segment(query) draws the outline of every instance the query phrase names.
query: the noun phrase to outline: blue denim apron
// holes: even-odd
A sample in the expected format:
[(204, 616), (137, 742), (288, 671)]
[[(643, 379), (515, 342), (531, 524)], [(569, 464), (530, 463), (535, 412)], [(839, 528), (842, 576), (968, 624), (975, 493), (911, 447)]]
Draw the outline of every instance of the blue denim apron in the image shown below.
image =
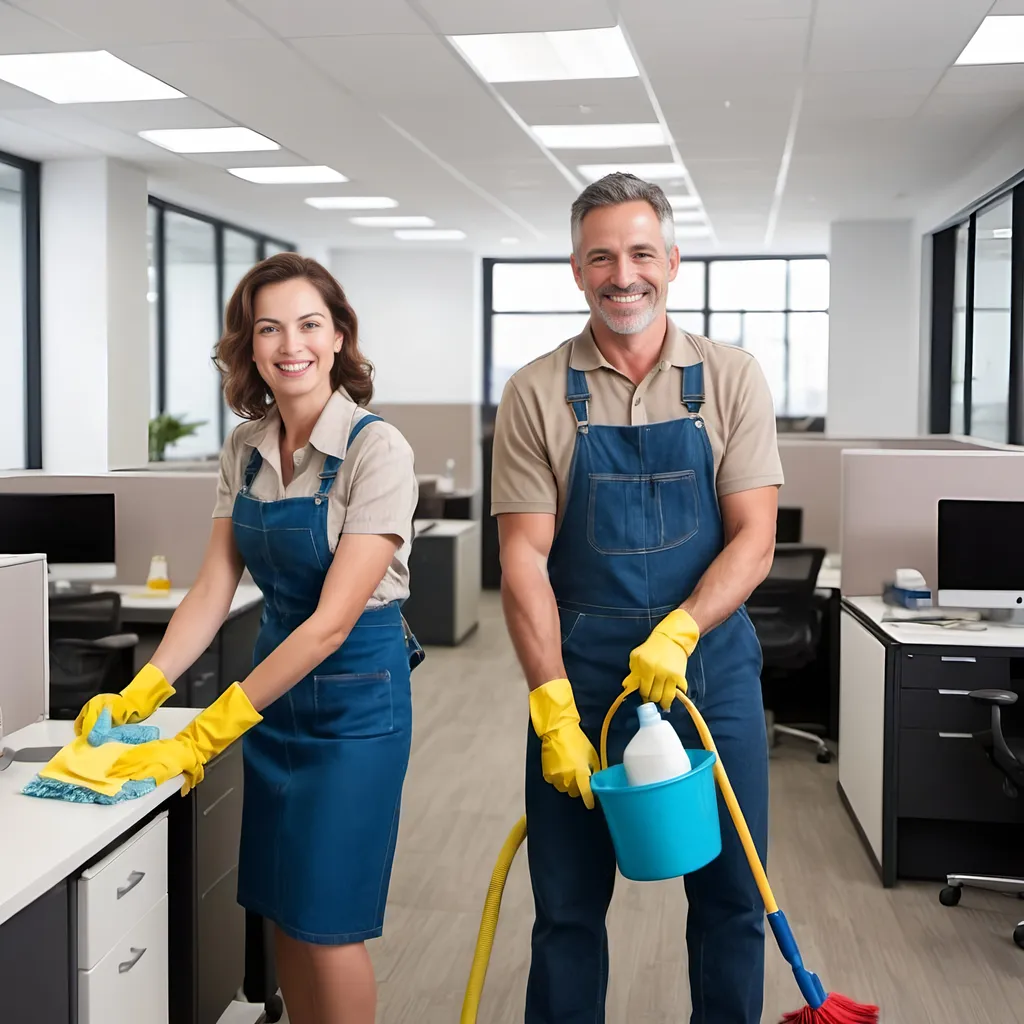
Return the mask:
[[(584, 372), (569, 368), (566, 396), (577, 418), (577, 431), (564, 515), (547, 564), (559, 610), (563, 657), (586, 734), (597, 748), (601, 725), (628, 672), (629, 651), (644, 641), (658, 621), (684, 601), (723, 546), (723, 529), (715, 485), (713, 453), (699, 413), (703, 402), (703, 364), (683, 368), (681, 400), (693, 416), (638, 426), (591, 425), (588, 421), (589, 390)], [(608, 973), (608, 949), (605, 921), (616, 875), (614, 850), (599, 806), (591, 811), (542, 780), (539, 740), (529, 728), (526, 767), (528, 851), (536, 913), (525, 1015), (526, 1024), (602, 1024)], [(689, 907), (686, 927), (693, 1024), (759, 1024), (762, 1005), (764, 941), (763, 905), (720, 794), (723, 847), (718, 859), (684, 879)], [(687, 669), (688, 692), (709, 725), (763, 861), (766, 852), (768, 812), (767, 744), (760, 685), (761, 650), (745, 608), (700, 639)], [(618, 710), (609, 733), (608, 763), (617, 763), (637, 727), (635, 693)], [(700, 740), (685, 709), (677, 703), (668, 716), (687, 748), (700, 748)]]
[[(340, 648), (263, 712), (263, 721), (243, 736), (244, 796), (237, 900), (242, 906), (269, 919), (293, 939), (320, 944), (349, 944), (381, 935), (397, 835), (401, 794), (409, 756), (411, 733), (410, 660), (399, 603), (365, 610)], [(247, 567), (266, 602), (253, 658), (257, 665), (315, 611), (332, 558), (328, 530), (328, 496), (343, 460), (326, 457), (317, 495), (262, 502), (248, 493), (263, 461), (254, 449), (233, 508), (234, 537)], [(353, 425), (348, 441), (348, 451), (362, 428), (380, 417), (366, 415)]]

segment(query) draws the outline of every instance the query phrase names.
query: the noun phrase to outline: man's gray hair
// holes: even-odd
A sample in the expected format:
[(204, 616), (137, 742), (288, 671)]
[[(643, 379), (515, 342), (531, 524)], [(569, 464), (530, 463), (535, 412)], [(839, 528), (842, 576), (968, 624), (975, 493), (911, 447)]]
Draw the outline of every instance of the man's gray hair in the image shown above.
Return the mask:
[(658, 215), (667, 253), (675, 243), (673, 211), (662, 189), (658, 186), (627, 172), (613, 172), (587, 186), (571, 206), (571, 236), (573, 252), (578, 250), (582, 222), (587, 213), (597, 208), (637, 201), (647, 202)]

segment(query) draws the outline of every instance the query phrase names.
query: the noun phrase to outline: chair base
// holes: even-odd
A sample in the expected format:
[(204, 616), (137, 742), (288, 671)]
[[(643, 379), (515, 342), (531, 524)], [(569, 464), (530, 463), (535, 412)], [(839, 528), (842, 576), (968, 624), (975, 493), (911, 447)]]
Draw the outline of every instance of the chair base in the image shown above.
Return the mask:
[[(981, 889), (1024, 898), (1024, 878), (1000, 876), (986, 876), (949, 874), (947, 878), (947, 886), (940, 891), (939, 900), (945, 906), (953, 907), (959, 904), (963, 886)], [(1024, 920), (1015, 926), (1012, 936), (1014, 943), (1024, 950)]]
[(769, 747), (775, 747), (779, 735), (783, 735), (809, 742), (817, 748), (817, 760), (821, 763), (829, 763), (832, 759), (832, 753), (823, 738), (812, 732), (791, 726), (776, 724), (773, 712), (766, 710), (765, 716)]

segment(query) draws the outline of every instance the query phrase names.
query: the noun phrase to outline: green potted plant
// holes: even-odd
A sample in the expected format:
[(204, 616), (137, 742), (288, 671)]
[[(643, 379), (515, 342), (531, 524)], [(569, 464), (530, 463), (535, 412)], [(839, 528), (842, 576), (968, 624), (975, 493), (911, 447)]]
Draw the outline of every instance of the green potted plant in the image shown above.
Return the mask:
[(163, 413), (149, 421), (149, 458), (151, 462), (164, 460), (165, 449), (185, 437), (194, 435), (201, 426), (205, 425), (206, 421), (188, 422), (184, 419), (168, 413)]

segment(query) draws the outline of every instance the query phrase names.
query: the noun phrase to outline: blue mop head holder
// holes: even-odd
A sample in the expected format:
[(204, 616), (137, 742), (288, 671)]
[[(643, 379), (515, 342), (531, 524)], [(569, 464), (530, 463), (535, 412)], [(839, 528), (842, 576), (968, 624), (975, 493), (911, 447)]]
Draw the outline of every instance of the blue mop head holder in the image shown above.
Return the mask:
[(813, 1010), (820, 1008), (826, 1001), (827, 994), (817, 975), (805, 968), (792, 931), (782, 910), (778, 910), (767, 917), (783, 956), (791, 966), (798, 986), (808, 1006)]

